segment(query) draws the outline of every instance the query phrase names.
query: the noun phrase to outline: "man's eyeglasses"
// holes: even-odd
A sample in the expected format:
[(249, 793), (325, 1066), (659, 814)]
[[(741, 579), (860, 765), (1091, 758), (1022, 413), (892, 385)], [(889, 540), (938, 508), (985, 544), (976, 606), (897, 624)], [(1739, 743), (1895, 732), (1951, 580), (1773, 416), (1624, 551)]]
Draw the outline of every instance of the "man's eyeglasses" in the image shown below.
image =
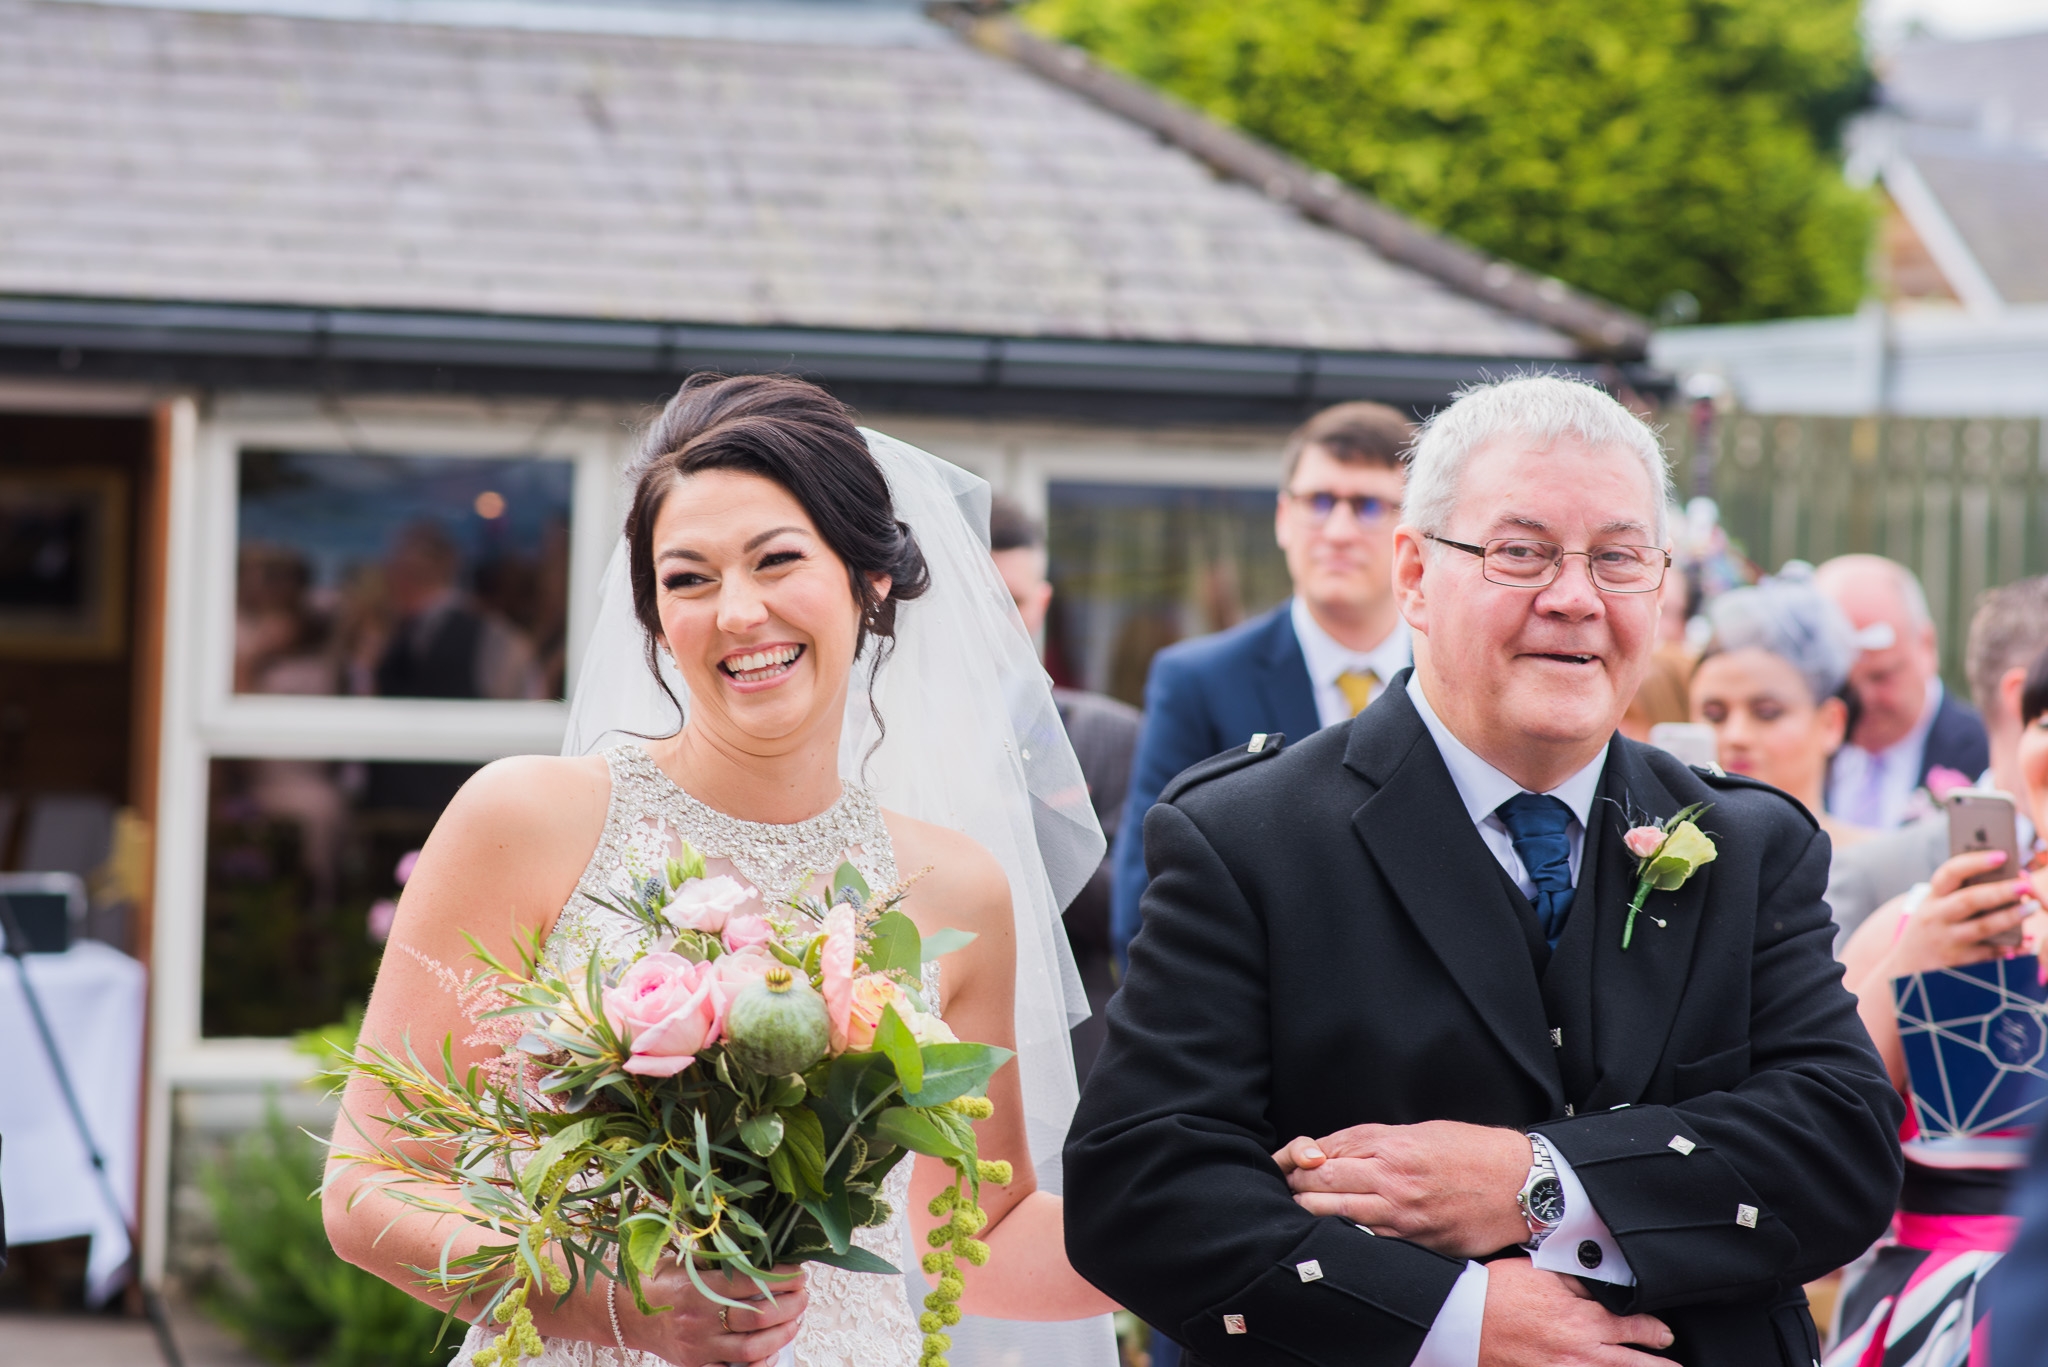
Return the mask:
[(1297, 506), (1305, 509), (1315, 523), (1325, 523), (1339, 505), (1348, 506), (1353, 518), (1361, 524), (1376, 524), (1399, 516), (1402, 506), (1399, 502), (1368, 494), (1339, 494), (1327, 491), (1305, 492), (1283, 491), (1284, 496)]
[(1481, 558), (1483, 576), (1490, 582), (1518, 588), (1543, 588), (1557, 581), (1565, 557), (1585, 556), (1596, 587), (1616, 594), (1648, 592), (1658, 588), (1671, 561), (1670, 553), (1660, 548), (1630, 545), (1599, 545), (1587, 551), (1567, 551), (1557, 543), (1519, 538), (1493, 538), (1482, 546), (1464, 543), (1426, 533), (1425, 538)]

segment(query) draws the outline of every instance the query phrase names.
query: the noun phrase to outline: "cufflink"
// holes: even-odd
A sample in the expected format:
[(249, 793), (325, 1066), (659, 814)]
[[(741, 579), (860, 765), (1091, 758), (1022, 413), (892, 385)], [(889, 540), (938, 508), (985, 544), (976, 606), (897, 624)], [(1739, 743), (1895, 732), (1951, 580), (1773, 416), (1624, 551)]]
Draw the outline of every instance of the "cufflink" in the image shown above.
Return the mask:
[[(1246, 748), (1248, 753), (1255, 754), (1261, 754), (1267, 743), (1268, 733), (1255, 733), (1251, 738)], [(1231, 1332), (1243, 1332), (1241, 1328)]]
[(1598, 1269), (1604, 1258), (1604, 1252), (1596, 1242), (1589, 1239), (1581, 1242), (1576, 1249), (1577, 1259), (1586, 1270)]
[(1736, 1218), (1736, 1222), (1743, 1227), (1753, 1229), (1757, 1226), (1759, 1215), (1758, 1208), (1747, 1204), (1739, 1204)]
[(1550, 1042), (1553, 1047), (1561, 1047), (1561, 1027), (1554, 1027), (1549, 1030), (1549, 1036)]
[(1567, 1103), (1564, 1108), (1566, 1118), (1575, 1117), (1575, 1108), (1573, 1104)]
[(1696, 1148), (1695, 1143), (1681, 1135), (1672, 1137), (1667, 1146), (1682, 1156), (1689, 1156)]
[(1318, 1260), (1312, 1259), (1300, 1262), (1296, 1266), (1297, 1273), (1302, 1283), (1310, 1283), (1322, 1279), (1323, 1273)]
[(1242, 1335), (1248, 1332), (1244, 1315), (1238, 1314), (1227, 1314), (1222, 1317), (1226, 1334), (1235, 1335)]

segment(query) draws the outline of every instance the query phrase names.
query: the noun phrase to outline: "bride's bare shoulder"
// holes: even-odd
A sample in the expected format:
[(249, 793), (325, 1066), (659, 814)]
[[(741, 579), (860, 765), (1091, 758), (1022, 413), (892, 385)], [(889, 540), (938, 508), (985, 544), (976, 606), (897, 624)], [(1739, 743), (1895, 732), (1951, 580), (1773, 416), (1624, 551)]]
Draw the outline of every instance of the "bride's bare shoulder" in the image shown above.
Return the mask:
[(994, 928), (996, 922), (1007, 932), (1011, 915), (1009, 883), (1001, 865), (988, 850), (968, 835), (894, 812), (884, 812), (899, 872), (905, 876), (919, 875), (911, 893), (911, 901), (926, 908), (943, 909), (945, 924), (980, 933)]
[(602, 833), (610, 795), (610, 778), (604, 756), (557, 757), (529, 755), (501, 759), (484, 766), (464, 784), (443, 815), (438, 827), (468, 843), (475, 839), (508, 851), (552, 852), (557, 846), (581, 850), (587, 855)]

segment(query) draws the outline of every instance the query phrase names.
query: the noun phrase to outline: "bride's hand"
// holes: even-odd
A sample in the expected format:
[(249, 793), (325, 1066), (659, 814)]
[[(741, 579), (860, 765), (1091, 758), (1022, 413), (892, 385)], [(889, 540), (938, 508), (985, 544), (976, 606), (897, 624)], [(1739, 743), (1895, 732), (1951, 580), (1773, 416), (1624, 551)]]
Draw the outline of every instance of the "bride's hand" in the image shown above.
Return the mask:
[(640, 1314), (627, 1291), (617, 1292), (618, 1323), (628, 1348), (653, 1354), (680, 1367), (710, 1367), (714, 1364), (748, 1364), (752, 1367), (768, 1367), (782, 1348), (795, 1339), (808, 1298), (803, 1270), (792, 1265), (773, 1270), (792, 1279), (773, 1281), (773, 1303), (745, 1277), (704, 1272), (703, 1279), (717, 1293), (747, 1306), (737, 1310), (705, 1298), (691, 1282), (686, 1270), (671, 1266), (644, 1280), (643, 1289), (648, 1305), (669, 1307), (651, 1316)]

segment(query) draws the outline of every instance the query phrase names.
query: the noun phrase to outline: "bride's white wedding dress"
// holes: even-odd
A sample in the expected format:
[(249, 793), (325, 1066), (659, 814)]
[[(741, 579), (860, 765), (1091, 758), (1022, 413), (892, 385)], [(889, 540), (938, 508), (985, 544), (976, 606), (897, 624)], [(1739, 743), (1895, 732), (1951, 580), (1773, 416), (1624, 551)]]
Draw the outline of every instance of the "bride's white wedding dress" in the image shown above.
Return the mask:
[[(989, 487), (980, 478), (881, 433), (862, 429), (889, 485), (895, 518), (912, 529), (930, 570), (930, 589), (898, 610), (893, 647), (875, 673), (865, 651), (850, 675), (838, 770), (852, 795), (832, 811), (794, 828), (732, 822), (677, 791), (636, 745), (614, 743), (674, 732), (689, 704), (688, 689), (665, 653), (649, 672), (621, 540), (601, 583), (598, 613), (577, 676), (563, 754), (608, 753), (614, 772), (613, 812), (662, 819), (773, 898), (769, 880), (809, 868), (829, 874), (843, 856), (831, 843), (861, 846), (854, 861), (877, 887), (893, 880), (893, 856), (875, 806), (959, 832), (975, 840), (1004, 870), (1010, 885), (1016, 956), (1015, 1044), (1028, 1145), (1040, 1191), (1060, 1193), (1062, 1147), (1077, 1095), (1067, 1031), (1087, 1010), (1060, 913), (1093, 874), (1104, 855), (1103, 839), (1041, 663), (988, 553)], [(911, 1310), (925, 1294), (900, 1214), (895, 1229), (868, 1231), (871, 1247), (907, 1272), (908, 1280), (813, 1269), (804, 1335), (795, 1346), (801, 1364), (912, 1367), (922, 1347)], [(1118, 1359), (1109, 1315), (1064, 1322), (1001, 1321), (968, 1316), (950, 1331), (954, 1367), (1113, 1367)], [(542, 1367), (656, 1367), (653, 1358), (626, 1363), (615, 1349), (598, 1358), (591, 1345), (558, 1345)], [(563, 912), (557, 936), (590, 934), (591, 910), (580, 898)], [(606, 879), (624, 837), (608, 823), (606, 842), (587, 877)], [(786, 852), (815, 837), (819, 849), (800, 858)]]
[[(597, 905), (585, 893), (612, 898), (611, 882), (623, 866), (644, 865), (653, 846), (672, 832), (704, 855), (714, 873), (729, 873), (756, 889), (767, 905), (785, 899), (812, 871), (826, 874), (849, 859), (875, 889), (893, 885), (898, 877), (891, 843), (879, 809), (867, 791), (847, 783), (839, 800), (824, 813), (793, 826), (743, 822), (707, 806), (676, 786), (639, 744), (627, 743), (605, 751), (612, 785), (604, 831), (572, 897), (557, 919), (543, 951), (553, 965), (579, 975), (592, 952), (628, 952), (641, 932), (637, 923)], [(912, 1367), (923, 1346), (911, 1301), (926, 1290), (917, 1284), (908, 1209), (912, 1162), (906, 1159), (889, 1174), (883, 1190), (896, 1217), (887, 1225), (855, 1231), (855, 1242), (904, 1269), (903, 1275), (860, 1274), (809, 1263), (809, 1303), (793, 1350), (796, 1367)], [(662, 1358), (603, 1343), (548, 1338), (543, 1356), (523, 1360), (534, 1367), (667, 1367)], [(481, 1326), (471, 1328), (451, 1367), (466, 1367), (496, 1333)], [(927, 966), (926, 990), (938, 1010), (936, 964)], [(639, 1312), (623, 1297), (616, 1303), (622, 1322)]]

